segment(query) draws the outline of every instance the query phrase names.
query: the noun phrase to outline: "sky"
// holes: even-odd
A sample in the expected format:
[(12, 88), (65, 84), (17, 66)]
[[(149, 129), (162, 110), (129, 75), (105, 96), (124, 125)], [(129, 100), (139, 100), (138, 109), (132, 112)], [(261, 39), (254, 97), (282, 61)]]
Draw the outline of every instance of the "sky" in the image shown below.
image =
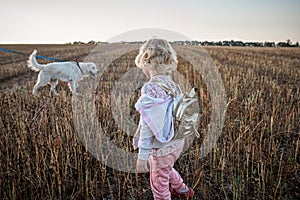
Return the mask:
[(138, 29), (154, 28), (155, 29), (164, 29), (179, 33), (193, 40), (206, 41), (220, 41), (227, 40), (256, 41), (262, 42), (267, 41), (272, 41), (277, 42), (289, 39), (293, 42), (300, 41), (300, 1), (296, 0), (187, 0), (86, 0), (82, 1), (74, 0), (53, 0), (49, 1), (33, 0), (1, 0), (0, 6), (1, 10), (0, 15), (0, 44), (17, 43), (64, 43), (78, 41), (87, 42), (91, 40), (100, 41), (106, 41), (119, 34)]

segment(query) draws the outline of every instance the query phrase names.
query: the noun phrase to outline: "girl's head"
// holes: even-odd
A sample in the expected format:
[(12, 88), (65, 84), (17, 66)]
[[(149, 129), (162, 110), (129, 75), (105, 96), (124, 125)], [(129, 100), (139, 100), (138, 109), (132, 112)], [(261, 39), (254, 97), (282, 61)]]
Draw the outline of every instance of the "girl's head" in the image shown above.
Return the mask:
[(154, 74), (169, 74), (174, 70), (176, 69), (178, 61), (177, 60), (176, 53), (169, 43), (166, 40), (153, 37), (141, 46), (139, 53), (135, 59), (135, 63), (137, 66), (145, 71), (151, 71), (153, 75)]

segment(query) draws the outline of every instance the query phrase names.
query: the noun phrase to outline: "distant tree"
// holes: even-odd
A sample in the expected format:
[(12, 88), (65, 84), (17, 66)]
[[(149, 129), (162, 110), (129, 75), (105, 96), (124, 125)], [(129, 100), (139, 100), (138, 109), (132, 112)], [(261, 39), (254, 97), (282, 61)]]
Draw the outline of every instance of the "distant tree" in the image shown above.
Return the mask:
[(86, 44), (85, 43), (80, 41), (76, 41), (72, 43), (75, 45), (82, 44)]
[(222, 44), (224, 46), (231, 46), (231, 45), (230, 41), (223, 41)]
[(280, 42), (276, 45), (279, 47), (293, 47), (294, 45), (293, 46), (291, 42), (289, 39), (285, 42)]
[(87, 43), (89, 44), (95, 44), (97, 43), (93, 40), (92, 40)]
[(266, 42), (268, 41), (264, 42), (264, 46), (267, 47), (275, 47), (275, 43), (273, 42)]
[(219, 41), (214, 44), (218, 46), (223, 46), (222, 42), (220, 41)]
[(295, 47), (299, 47), (299, 42), (296, 42)]
[(234, 46), (244, 46), (244, 43), (241, 41), (235, 41), (234, 44)]

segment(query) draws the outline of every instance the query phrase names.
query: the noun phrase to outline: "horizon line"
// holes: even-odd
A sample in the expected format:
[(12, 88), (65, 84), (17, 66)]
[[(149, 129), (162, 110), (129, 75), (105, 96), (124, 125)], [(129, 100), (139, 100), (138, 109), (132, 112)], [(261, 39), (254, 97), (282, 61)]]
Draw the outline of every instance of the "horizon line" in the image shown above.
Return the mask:
[[(135, 43), (145, 42), (146, 40), (140, 41), (142, 40), (132, 41), (126, 41), (112, 42), (97, 40), (90, 40), (86, 42), (87, 41), (81, 40), (75, 40), (77, 41), (69, 42), (71, 41), (67, 42), (38, 42), (40, 43), (32, 42), (0, 42), (0, 45), (61, 45), (79, 43), (88, 44), (89, 42), (102, 43), (120, 43), (124, 42)], [(265, 41), (259, 40), (244, 40), (234, 39), (214, 40), (201, 40), (193, 39), (191, 40), (171, 40), (168, 42), (190, 42), (194, 41), (199, 42), (215, 42), (213, 43), (221, 42), (230, 41), (228, 42), (234, 41), (234, 42), (253, 43), (267, 43), (265, 42), (274, 43), (278, 44), (276, 43), (286, 42), (289, 40), (290, 40), (291, 44), (295, 44), (300, 42), (300, 40), (298, 41), (293, 41), (290, 39), (280, 40), (275, 41), (273, 40), (263, 40)]]

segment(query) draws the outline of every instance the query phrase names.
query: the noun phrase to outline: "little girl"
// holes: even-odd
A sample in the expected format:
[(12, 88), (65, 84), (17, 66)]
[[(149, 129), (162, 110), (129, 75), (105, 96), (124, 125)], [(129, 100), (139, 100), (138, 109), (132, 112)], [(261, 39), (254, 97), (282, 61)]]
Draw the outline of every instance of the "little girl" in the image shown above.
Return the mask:
[(184, 139), (173, 139), (174, 131), (172, 116), (172, 105), (173, 99), (171, 95), (166, 93), (156, 82), (159, 82), (168, 87), (172, 92), (172, 94), (179, 95), (181, 91), (178, 85), (171, 79), (170, 74), (176, 69), (178, 61), (175, 52), (169, 43), (165, 40), (157, 38), (152, 38), (143, 44), (135, 60), (135, 64), (142, 69), (144, 73), (150, 80), (141, 88), (141, 96), (134, 107), (140, 112), (140, 120), (138, 128), (133, 140), (134, 149), (139, 148), (138, 158), (136, 166), (138, 172), (147, 172), (149, 162), (150, 170), (150, 184), (154, 199), (168, 200), (172, 197), (193, 197), (194, 193), (193, 189), (186, 186), (178, 172), (172, 167), (178, 158), (183, 149), (184, 143)]

